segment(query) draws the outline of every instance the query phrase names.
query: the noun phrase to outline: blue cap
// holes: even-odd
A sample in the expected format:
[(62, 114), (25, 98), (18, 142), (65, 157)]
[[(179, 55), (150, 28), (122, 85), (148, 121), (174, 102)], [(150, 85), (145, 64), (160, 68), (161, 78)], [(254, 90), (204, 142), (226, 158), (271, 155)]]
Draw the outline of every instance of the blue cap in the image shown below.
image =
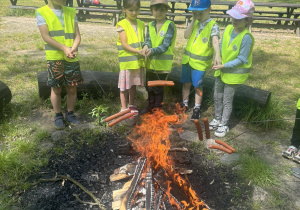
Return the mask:
[(209, 0), (192, 0), (191, 6), (187, 9), (190, 11), (202, 11), (208, 9), (211, 5), (211, 1)]

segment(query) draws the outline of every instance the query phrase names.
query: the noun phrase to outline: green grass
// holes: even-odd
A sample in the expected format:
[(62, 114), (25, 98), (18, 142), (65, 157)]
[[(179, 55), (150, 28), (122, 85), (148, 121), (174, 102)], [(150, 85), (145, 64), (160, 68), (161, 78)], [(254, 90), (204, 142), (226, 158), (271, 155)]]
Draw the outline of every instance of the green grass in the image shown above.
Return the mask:
[(249, 148), (245, 150), (241, 156), (240, 163), (242, 166), (242, 170), (239, 170), (240, 175), (245, 179), (251, 181), (253, 185), (254, 184), (261, 187), (266, 187), (272, 185), (276, 185), (277, 183), (276, 179), (272, 165), (269, 164), (264, 160), (258, 157), (253, 150), (253, 149)]

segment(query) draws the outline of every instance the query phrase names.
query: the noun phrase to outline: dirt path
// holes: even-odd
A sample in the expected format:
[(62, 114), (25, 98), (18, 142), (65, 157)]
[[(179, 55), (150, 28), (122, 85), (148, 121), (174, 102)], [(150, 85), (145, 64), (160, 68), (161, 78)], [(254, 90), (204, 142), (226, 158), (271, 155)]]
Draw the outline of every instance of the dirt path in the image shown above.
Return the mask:
[[(289, 207), (294, 207), (294, 209), (300, 209), (300, 203), (299, 199), (300, 195), (299, 186), (299, 179), (296, 178), (289, 173), (290, 169), (294, 167), (299, 167), (300, 165), (282, 158), (280, 153), (287, 148), (289, 141), (288, 139), (280, 139), (280, 136), (278, 132), (274, 131), (267, 133), (265, 132), (259, 133), (249, 130), (242, 125), (239, 124), (231, 129), (232, 135), (236, 136), (244, 132), (244, 134), (232, 140), (231, 143), (238, 150), (243, 150), (243, 148), (249, 147), (253, 148), (257, 155), (263, 158), (275, 168), (276, 176), (278, 179), (278, 185), (263, 190), (271, 197), (267, 198), (264, 198), (263, 193), (259, 194), (249, 195), (249, 197), (253, 197), (253, 202), (256, 202), (260, 204), (261, 209), (269, 209), (263, 206), (266, 199), (281, 200)], [(117, 35), (114, 28), (109, 25), (102, 25), (95, 23), (80, 23), (80, 28), (82, 35), (82, 41), (80, 50), (83, 55), (87, 55), (91, 53), (88, 49), (88, 40), (93, 39), (99, 39), (99, 42), (103, 43), (103, 47), (96, 50), (98, 50), (110, 48), (114, 50), (115, 46), (114, 42), (111, 44), (106, 41), (116, 39)], [(36, 26), (36, 22), (34, 18), (14, 17), (0, 17), (0, 31), (3, 36), (11, 35), (20, 33), (33, 34), (39, 34), (38, 28)], [(263, 39), (267, 40), (271, 37), (281, 39), (298, 39), (292, 32), (288, 33), (281, 31), (275, 33), (268, 30), (258, 30), (254, 29), (253, 32), (255, 39)], [(33, 121), (37, 119), (43, 119), (42, 126), (50, 131), (53, 131), (53, 127), (48, 126), (52, 124), (52, 117), (51, 113), (43, 112), (43, 110), (36, 110), (35, 115), (30, 119)], [(180, 47), (184, 46), (186, 42), (183, 38), (184, 27), (180, 26), (178, 29), (177, 42), (176, 47)], [(19, 50), (12, 53), (21, 54), (27, 53), (28, 55), (43, 56), (41, 53), (34, 50)], [(274, 197), (274, 193), (269, 190), (278, 191), (278, 198)], [(8, 49), (1, 48), (0, 52)], [(189, 129), (193, 130), (191, 125)], [(285, 208), (277, 208), (281, 210)], [(208, 112), (207, 115), (212, 114)]]

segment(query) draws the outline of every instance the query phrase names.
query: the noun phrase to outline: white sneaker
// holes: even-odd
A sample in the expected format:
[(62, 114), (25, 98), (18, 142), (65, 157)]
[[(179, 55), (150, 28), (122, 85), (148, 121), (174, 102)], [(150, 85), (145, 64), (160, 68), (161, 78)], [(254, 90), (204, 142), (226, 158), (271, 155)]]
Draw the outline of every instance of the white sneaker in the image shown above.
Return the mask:
[(213, 119), (209, 124), (209, 130), (216, 130), (220, 123), (220, 121), (219, 120)]
[(226, 133), (229, 132), (229, 127), (221, 124), (219, 124), (219, 126), (217, 130), (215, 131), (214, 135), (218, 137), (225, 137)]

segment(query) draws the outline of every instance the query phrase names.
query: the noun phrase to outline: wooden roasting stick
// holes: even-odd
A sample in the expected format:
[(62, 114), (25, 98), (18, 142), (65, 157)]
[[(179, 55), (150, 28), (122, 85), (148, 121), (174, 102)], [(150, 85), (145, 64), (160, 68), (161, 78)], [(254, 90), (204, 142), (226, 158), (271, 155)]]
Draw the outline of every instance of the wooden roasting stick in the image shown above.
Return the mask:
[(234, 153), (237, 151), (232, 147), (226, 143), (220, 140), (215, 140), (215, 142), (221, 145), (222, 145), (233, 152)]
[(217, 149), (225, 152), (229, 154), (233, 153), (232, 152), (231, 150), (219, 145), (210, 145), (209, 148), (212, 149)]
[(210, 133), (208, 119), (207, 117), (204, 117), (203, 120), (205, 128), (206, 139), (210, 139)]
[(124, 115), (116, 119), (112, 122), (107, 125), (110, 127), (111, 127), (116, 124), (128, 118), (133, 116), (134, 114), (135, 113), (131, 113)]
[(124, 110), (120, 112), (115, 114), (108, 117), (103, 121), (108, 122), (118, 117), (128, 113), (132, 110), (129, 109), (125, 109), (127, 110)]
[(195, 119), (194, 121), (197, 131), (199, 139), (200, 140), (202, 141), (203, 139), (203, 135), (201, 127), (198, 119)]
[(147, 83), (149, 87), (160, 86), (173, 86), (175, 85), (173, 81), (158, 80), (154, 80), (156, 81), (148, 81), (148, 83)]

